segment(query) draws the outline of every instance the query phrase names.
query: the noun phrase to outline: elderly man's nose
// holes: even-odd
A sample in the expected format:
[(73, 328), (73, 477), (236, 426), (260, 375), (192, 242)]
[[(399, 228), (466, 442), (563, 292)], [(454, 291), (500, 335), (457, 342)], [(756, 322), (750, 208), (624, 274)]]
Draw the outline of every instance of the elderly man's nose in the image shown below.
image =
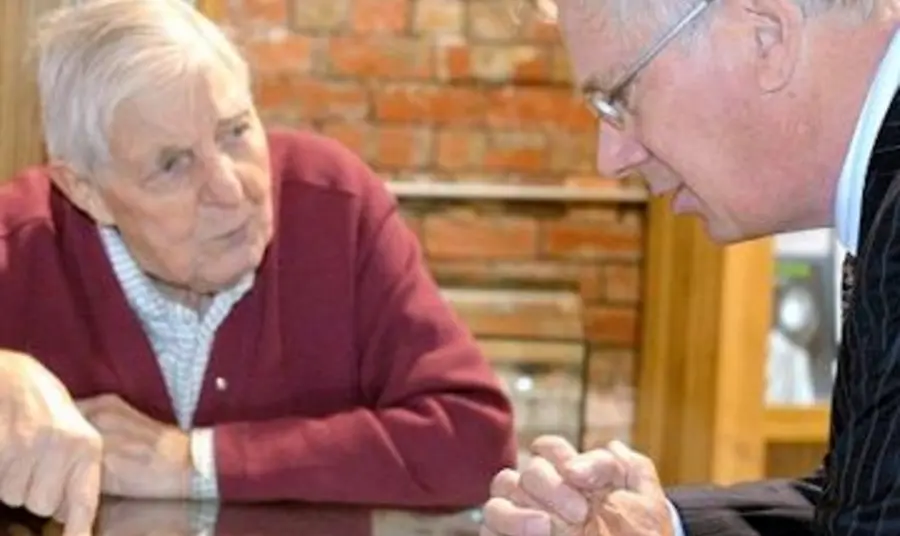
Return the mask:
[(627, 133), (602, 123), (600, 129), (598, 140), (597, 160), (596, 164), (598, 172), (605, 177), (616, 177), (625, 175), (634, 168), (645, 162), (649, 157), (649, 152), (632, 136)]
[(205, 191), (207, 200), (213, 203), (225, 205), (229, 205), (239, 203), (244, 196), (243, 189), (244, 188), (239, 175), (235, 172), (234, 167), (229, 159), (223, 157), (213, 165), (209, 165)]

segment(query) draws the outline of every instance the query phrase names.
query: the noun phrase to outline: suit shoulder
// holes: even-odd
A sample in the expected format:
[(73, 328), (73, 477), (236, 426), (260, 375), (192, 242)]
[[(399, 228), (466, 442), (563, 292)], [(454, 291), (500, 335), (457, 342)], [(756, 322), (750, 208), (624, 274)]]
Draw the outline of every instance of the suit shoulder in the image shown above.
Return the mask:
[(267, 132), (274, 181), (280, 181), (283, 188), (302, 185), (339, 194), (356, 197), (372, 193), (373, 189), (382, 190), (384, 185), (371, 168), (354, 152), (336, 140), (309, 131), (282, 129), (271, 129)]

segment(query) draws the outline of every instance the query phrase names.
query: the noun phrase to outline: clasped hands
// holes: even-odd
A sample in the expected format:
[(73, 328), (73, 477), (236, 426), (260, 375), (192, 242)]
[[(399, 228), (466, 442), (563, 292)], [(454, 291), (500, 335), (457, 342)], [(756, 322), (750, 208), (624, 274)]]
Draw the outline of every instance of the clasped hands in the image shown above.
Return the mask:
[(90, 536), (101, 493), (136, 498), (184, 498), (188, 496), (191, 470), (189, 436), (178, 428), (158, 422), (140, 413), (118, 397), (107, 395), (75, 402), (59, 379), (30, 356), (0, 350), (0, 498), (0, 502), (13, 506), (23, 506), (37, 515), (55, 518), (64, 523), (66, 536)]
[(491, 497), (484, 507), (484, 522), (479, 535), (484, 536), (669, 536), (674, 534), (667, 502), (652, 461), (619, 442), (611, 442), (607, 448), (580, 453), (564, 439), (553, 435), (538, 438), (531, 446), (532, 458), (518, 471), (507, 469), (497, 474), (491, 485)]

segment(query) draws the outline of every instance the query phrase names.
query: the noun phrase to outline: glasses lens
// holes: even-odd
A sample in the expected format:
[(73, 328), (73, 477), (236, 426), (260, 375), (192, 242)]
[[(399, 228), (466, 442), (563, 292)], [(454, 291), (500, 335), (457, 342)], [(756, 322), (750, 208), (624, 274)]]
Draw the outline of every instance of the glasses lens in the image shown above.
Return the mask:
[(590, 107), (594, 112), (599, 120), (606, 122), (614, 127), (621, 128), (622, 122), (622, 114), (620, 109), (614, 104), (607, 99), (605, 95), (598, 92), (590, 95), (589, 99)]

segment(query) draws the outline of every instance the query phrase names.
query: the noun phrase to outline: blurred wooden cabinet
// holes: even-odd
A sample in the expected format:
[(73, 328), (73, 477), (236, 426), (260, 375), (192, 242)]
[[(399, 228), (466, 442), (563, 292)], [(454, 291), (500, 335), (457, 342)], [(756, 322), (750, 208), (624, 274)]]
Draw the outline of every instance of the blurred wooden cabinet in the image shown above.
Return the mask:
[(715, 246), (706, 236), (701, 221), (671, 214), (667, 200), (655, 200), (650, 204), (642, 339), (634, 444), (656, 460), (661, 477), (666, 484), (711, 482), (725, 484), (774, 476), (800, 476), (815, 467), (826, 447), (828, 428), (828, 405), (814, 404), (806, 407), (773, 405), (766, 403), (766, 373), (775, 283), (774, 239), (764, 239), (726, 247)]
[(40, 14), (62, 4), (65, 0), (5, 0), (0, 3), (0, 141), (0, 181), (7, 180), (18, 170), (27, 165), (44, 161), (45, 154), (40, 122), (39, 102), (34, 80), (34, 70), (28, 62), (29, 46), (33, 35), (34, 25)]

